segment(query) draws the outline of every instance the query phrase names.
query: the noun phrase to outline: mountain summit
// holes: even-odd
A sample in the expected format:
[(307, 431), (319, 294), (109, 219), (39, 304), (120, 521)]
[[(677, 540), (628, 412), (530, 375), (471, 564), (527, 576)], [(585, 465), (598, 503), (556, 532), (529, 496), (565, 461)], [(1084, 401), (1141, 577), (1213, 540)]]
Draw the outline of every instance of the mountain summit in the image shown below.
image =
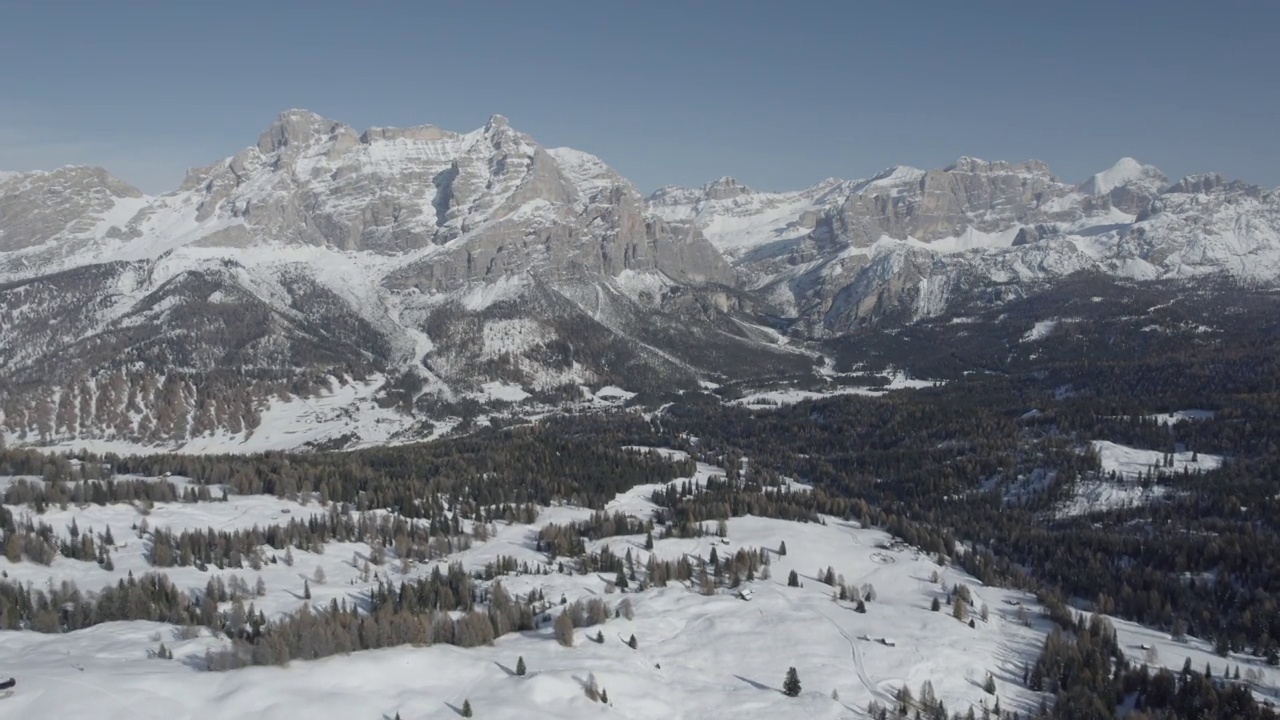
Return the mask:
[[(497, 114), (475, 131), (459, 133), (428, 125), (364, 130), (297, 108), (280, 114), (253, 144), (209, 166), (192, 170), (177, 190), (151, 198), (96, 167), (0, 175), (0, 431), (11, 443), (120, 442), (195, 447), (200, 443), (265, 443), (284, 412), (305, 412), (315, 425), (304, 440), (330, 446), (412, 439), (510, 402), (594, 402), (607, 387), (614, 398), (722, 382), (811, 377), (823, 361), (818, 343), (874, 322), (908, 322), (943, 312), (955, 299), (995, 285), (1010, 288), (1052, 283), (1081, 270), (1140, 280), (1225, 275), (1263, 283), (1280, 279), (1280, 198), (1273, 192), (1208, 174), (1170, 182), (1156, 169), (1126, 158), (1076, 186), (1057, 179), (1044, 163), (961, 159), (941, 169), (890, 168), (865, 180), (832, 179), (792, 192), (761, 192), (726, 176), (698, 188), (664, 187), (648, 197), (598, 157), (568, 148), (545, 148)], [(332, 412), (309, 411), (321, 397)]]

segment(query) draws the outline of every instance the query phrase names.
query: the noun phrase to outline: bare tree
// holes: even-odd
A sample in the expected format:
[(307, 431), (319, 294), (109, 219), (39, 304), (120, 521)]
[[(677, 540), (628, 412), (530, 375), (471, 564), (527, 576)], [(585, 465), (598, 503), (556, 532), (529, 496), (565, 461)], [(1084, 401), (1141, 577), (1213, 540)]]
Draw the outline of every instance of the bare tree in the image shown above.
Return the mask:
[(574, 622), (568, 610), (560, 613), (554, 623), (554, 635), (557, 641), (563, 646), (568, 647), (572, 647), (574, 643)]

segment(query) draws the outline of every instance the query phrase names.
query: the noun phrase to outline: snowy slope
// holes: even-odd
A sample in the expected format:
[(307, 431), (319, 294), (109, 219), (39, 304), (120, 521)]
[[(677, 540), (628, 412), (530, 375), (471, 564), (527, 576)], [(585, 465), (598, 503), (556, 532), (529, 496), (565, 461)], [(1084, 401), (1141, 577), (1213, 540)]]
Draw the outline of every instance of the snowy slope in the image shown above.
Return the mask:
[[(113, 718), (233, 716), (343, 718), (366, 715), (443, 717), (469, 699), (478, 717), (595, 718), (603, 709), (585, 698), (580, 685), (591, 673), (609, 693), (611, 714), (627, 718), (703, 718), (731, 709), (740, 717), (858, 717), (872, 699), (887, 702), (897, 687), (931, 681), (947, 707), (961, 709), (993, 701), (980, 687), (988, 672), (995, 676), (1002, 706), (1026, 712), (1040, 702), (1018, 682), (1023, 664), (1034, 658), (1047, 627), (1026, 594), (983, 586), (953, 567), (940, 567), (917, 550), (891, 545), (889, 535), (828, 517), (823, 525), (744, 517), (728, 522), (728, 538), (659, 539), (653, 552), (664, 558), (732, 552), (740, 547), (788, 548), (787, 556), (773, 558), (771, 579), (757, 579), (750, 603), (725, 593), (707, 597), (678, 585), (628, 594), (636, 609), (635, 620), (613, 619), (604, 625), (605, 644), (593, 643), (582, 630), (573, 649), (559, 646), (546, 630), (502, 637), (491, 648), (404, 647), (289, 664), (287, 668), (251, 668), (216, 674), (200, 670), (205, 649), (224, 643), (208, 635), (180, 641), (167, 626), (150, 623), (113, 623), (62, 635), (4, 632), (3, 645), (21, 655), (17, 694), (0, 703), (0, 718), (77, 717)], [(112, 526), (118, 541), (115, 572), (58, 557), (49, 568), (0, 559), (0, 568), (22, 581), (73, 580), (84, 589), (144, 568), (141, 542), (127, 528), (142, 517), (130, 505), (50, 510), (42, 519), (60, 529), (74, 519), (80, 528)], [(295, 566), (264, 565), (267, 595), (254, 601), (270, 615), (298, 609), (302, 580), (323, 566), (327, 581), (311, 584), (314, 605), (354, 596), (368, 586), (348, 560), (368, 547), (331, 542), (322, 556), (293, 549)], [(244, 528), (325, 511), (317, 505), (234, 495), (225, 503), (157, 504), (146, 518), (151, 527)], [(498, 524), (496, 535), (453, 557), (469, 568), (480, 568), (500, 555), (541, 563), (546, 557), (532, 550), (529, 526)], [(505, 577), (502, 583), (514, 594), (540, 587), (547, 597), (586, 598), (606, 590), (599, 576), (553, 574)], [(991, 614), (972, 628), (928, 606), (944, 590), (927, 578), (936, 569), (947, 586), (963, 581)], [(848, 583), (873, 586), (877, 596), (860, 615), (812, 576), (830, 564)], [(211, 575), (240, 576), (253, 586), (258, 571), (178, 568), (168, 570), (181, 587), (202, 588)], [(608, 508), (646, 517), (652, 508), (647, 485), (619, 495)], [(587, 517), (588, 510), (564, 506), (544, 508), (535, 526)], [(798, 668), (805, 692), (795, 700), (777, 692), (788, 665)], [(594, 547), (628, 548), (644, 562), (643, 536), (596, 540)], [(147, 657), (162, 639), (176, 654), (172, 663)], [(523, 655), (530, 675), (516, 678), (508, 672)], [(793, 568), (802, 576), (802, 588), (786, 588), (786, 576)], [(1032, 605), (1029, 627), (1018, 620), (1018, 604)], [(700, 482), (720, 469), (701, 464), (693, 479)], [(412, 567), (413, 577), (431, 571), (429, 563)], [(633, 633), (639, 641), (635, 651), (623, 643)], [(887, 636), (896, 643), (892, 648), (876, 641)]]
[(1209, 471), (1220, 467), (1223, 460), (1222, 456), (1184, 451), (1173, 453), (1173, 467), (1167, 467), (1162, 463), (1167, 454), (1161, 452), (1134, 448), (1103, 440), (1095, 440), (1092, 444), (1094, 450), (1099, 456), (1104, 474), (1114, 472), (1123, 477), (1132, 478), (1141, 476), (1149, 472), (1158, 473)]
[(726, 256), (734, 258), (768, 243), (798, 239), (810, 233), (819, 212), (828, 204), (837, 200), (843, 181), (830, 179), (803, 191), (782, 193), (758, 192), (740, 184), (732, 178), (721, 178), (696, 190), (671, 186), (661, 188), (647, 199), (649, 210), (668, 221), (694, 224)]
[(1161, 172), (1153, 166), (1142, 164), (1132, 158), (1124, 157), (1110, 168), (1092, 176), (1079, 187), (1082, 192), (1095, 196), (1107, 195), (1117, 188), (1140, 183), (1154, 185), (1156, 190), (1162, 189), (1168, 183)]

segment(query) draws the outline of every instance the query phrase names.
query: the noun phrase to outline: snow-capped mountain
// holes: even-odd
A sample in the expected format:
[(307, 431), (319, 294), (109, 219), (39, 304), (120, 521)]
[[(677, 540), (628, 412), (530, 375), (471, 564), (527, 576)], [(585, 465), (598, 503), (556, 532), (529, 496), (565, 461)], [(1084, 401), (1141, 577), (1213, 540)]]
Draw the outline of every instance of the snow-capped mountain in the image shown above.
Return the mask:
[(252, 145), (219, 162), (191, 171), (178, 190), (152, 198), (96, 167), (0, 175), (0, 430), (10, 443), (125, 442), (220, 447), (376, 442), (430, 435), (442, 417), (466, 418), (527, 397), (545, 409), (556, 403), (696, 387), (698, 382), (807, 376), (820, 361), (806, 341), (838, 335), (872, 318), (918, 318), (942, 312), (956, 296), (993, 284), (1045, 283), (1082, 270), (1140, 279), (1183, 278), (1220, 273), (1271, 283), (1280, 277), (1280, 196), (1210, 174), (1170, 183), (1158, 170), (1127, 158), (1077, 185), (1062, 182), (1038, 161), (1007, 163), (964, 158), (940, 170), (893, 167), (865, 180), (830, 179), (796, 192), (759, 192), (727, 177), (697, 188), (664, 187), (648, 197), (598, 158), (569, 148), (545, 148), (497, 115), (473, 132), (457, 133), (434, 127), (357, 129), (304, 110), (284, 112)]
[(803, 192), (759, 193), (725, 179), (696, 190), (668, 186), (649, 196), (650, 209), (669, 220), (698, 227), (734, 264), (746, 287), (769, 299), (785, 315), (795, 317), (808, 334), (839, 334), (871, 315), (897, 308), (916, 318), (941, 312), (956, 292), (985, 284), (1043, 282), (1085, 270), (1138, 279), (1179, 278), (1224, 274), (1270, 283), (1280, 277), (1280, 194), (1212, 175), (1191, 177), (1171, 185), (1159, 170), (1129, 158), (1075, 186), (1059, 181), (1042, 162), (1006, 163), (964, 158), (945, 168), (927, 171), (906, 167), (890, 168), (866, 181), (827, 180)]
[[(474, 414), (473, 406), (536, 395), (544, 404), (593, 396), (601, 387), (626, 386), (630, 392), (695, 387), (699, 377), (792, 373), (812, 366), (812, 356), (784, 346), (751, 320), (750, 303), (735, 293), (733, 269), (693, 226), (672, 226), (645, 209), (641, 192), (598, 159), (570, 149), (545, 149), (497, 115), (476, 132), (455, 133), (432, 127), (356, 130), (306, 111), (285, 111), (253, 145), (220, 162), (190, 172), (179, 190), (151, 199), (101, 170), (81, 168), (7, 176), (0, 187), (0, 422), (11, 442), (59, 442), (86, 438), (183, 443), (202, 436), (242, 442), (279, 406), (341, 391), (352, 395), (344, 417), (317, 420), (356, 440), (431, 432), (423, 418)], [(393, 417), (371, 429), (363, 419), (390, 412)]]

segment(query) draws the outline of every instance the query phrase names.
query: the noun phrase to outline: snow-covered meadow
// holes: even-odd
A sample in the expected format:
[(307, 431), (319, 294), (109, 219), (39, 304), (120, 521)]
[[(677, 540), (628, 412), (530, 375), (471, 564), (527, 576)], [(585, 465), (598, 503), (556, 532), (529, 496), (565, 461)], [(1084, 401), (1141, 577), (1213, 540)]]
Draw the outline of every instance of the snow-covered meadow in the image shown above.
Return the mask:
[[(903, 683), (916, 692), (927, 679), (952, 711), (996, 701), (981, 688), (990, 672), (1003, 708), (1031, 710), (1040, 700), (1020, 684), (1024, 664), (1033, 662), (1048, 625), (1024, 593), (987, 587), (876, 530), (828, 517), (823, 525), (746, 516), (727, 521), (727, 538), (658, 539), (652, 551), (662, 559), (732, 553), (740, 547), (771, 549), (771, 577), (750, 582), (755, 596), (746, 602), (727, 590), (708, 597), (681, 585), (611, 595), (606, 576), (552, 573), (502, 577), (503, 586), (517, 595), (539, 588), (549, 600), (605, 597), (613, 607), (625, 596), (635, 605), (635, 619), (615, 618), (603, 625), (604, 643), (593, 641), (598, 628), (580, 629), (572, 649), (556, 644), (550, 628), (499, 637), (492, 646), (466, 649), (444, 645), (373, 650), (276, 667), (255, 667), (218, 673), (203, 670), (204, 652), (227, 643), (204, 630), (195, 638), (181, 640), (176, 627), (144, 622), (114, 622), (59, 635), (9, 631), (0, 634), (0, 674), (18, 678), (18, 693), (0, 703), (0, 718), (193, 718), (259, 716), (263, 718), (450, 717), (468, 698), (478, 718), (577, 718), (605, 712), (624, 718), (703, 718), (731, 711), (742, 717), (862, 717), (870, 700), (886, 703)], [(81, 531), (113, 529), (115, 570), (58, 556), (49, 567), (0, 559), (0, 569), (11, 579), (38, 585), (71, 579), (85, 592), (150, 569), (135, 527), (236, 529), (279, 523), (327, 511), (316, 502), (232, 494), (225, 502), (51, 507), (36, 519), (64, 533), (73, 521)], [(261, 576), (267, 591), (252, 601), (269, 616), (295, 612), (307, 601), (319, 608), (334, 599), (356, 601), (377, 579), (363, 579), (355, 561), (372, 550), (358, 543), (329, 543), (321, 555), (292, 548), (293, 565), (265, 563), (261, 570), (168, 568), (164, 571), (183, 589), (199, 593), (212, 575), (239, 576), (252, 587)], [(588, 518), (590, 510), (559, 505), (543, 509), (535, 525), (496, 523), (496, 534), (449, 558), (475, 571), (502, 556), (543, 565), (547, 557), (533, 547), (538, 526)], [(862, 615), (815, 577), (829, 565), (849, 584), (873, 586), (876, 596)], [(975, 628), (929, 606), (955, 583), (965, 583), (974, 595)], [(651, 484), (617, 495), (607, 509), (644, 517), (653, 509)], [(588, 548), (633, 552), (639, 565), (647, 556), (644, 536), (617, 536), (591, 542)], [(804, 689), (797, 699), (780, 694), (783, 676), (789, 666), (796, 666)], [(609, 695), (608, 710), (586, 697), (582, 685), (592, 674)], [(374, 572), (397, 582), (404, 576), (398, 563), (387, 563)], [(175, 653), (172, 661), (151, 657), (161, 641)], [(433, 562), (408, 567), (408, 578), (429, 573)], [(694, 482), (721, 471), (699, 463)], [(519, 656), (530, 670), (524, 678), (511, 674)], [(787, 587), (789, 571), (797, 571), (802, 587)], [(31, 508), (8, 506), (19, 517)], [(303, 599), (304, 580), (313, 594)], [(636, 635), (634, 651), (624, 640)]]
[[(862, 718), (870, 701), (888, 704), (904, 684), (916, 693), (927, 680), (951, 712), (992, 707), (998, 697), (1002, 709), (1032, 711), (1041, 699), (1021, 682), (1051, 626), (1032, 597), (1024, 592), (984, 586), (969, 575), (877, 530), (827, 516), (818, 524), (748, 516), (729, 519), (725, 537), (661, 538), (647, 552), (645, 535), (614, 536), (587, 542), (588, 551), (630, 552), (641, 568), (651, 552), (659, 559), (729, 557), (740, 548), (770, 550), (769, 576), (749, 580), (750, 600), (726, 588), (707, 596), (684, 584), (617, 593), (607, 575), (563, 573), (535, 545), (539, 528), (590, 518), (592, 510), (566, 505), (542, 507), (534, 524), (492, 522), (492, 535), (440, 561), (402, 564), (393, 560), (364, 571), (373, 548), (363, 543), (328, 543), (320, 553), (294, 548), (262, 548), (279, 562), (234, 569), (163, 568), (179, 588), (197, 596), (214, 576), (266, 589), (250, 600), (270, 619), (297, 613), (305, 604), (320, 609), (334, 601), (358, 604), (378, 582), (426, 577), (436, 566), (455, 561), (476, 572), (505, 557), (551, 572), (502, 576), (501, 583), (514, 596), (537, 590), (552, 603), (602, 596), (613, 609), (626, 597), (634, 604), (634, 618), (614, 617), (601, 626), (577, 629), (573, 648), (556, 643), (551, 627), (501, 636), (491, 645), (466, 649), (444, 644), (369, 650), (286, 665), (212, 672), (205, 669), (205, 651), (227, 647), (227, 638), (152, 622), (112, 622), (64, 634), (0, 631), (0, 675), (18, 679), (17, 693), (0, 702), (0, 719), (88, 717), (110, 719), (243, 717), (280, 718), (417, 718), (457, 716), (466, 700), (481, 718), (587, 718), (603, 713), (625, 718), (776, 717)], [(148, 530), (233, 530), (289, 523), (333, 510), (312, 499), (229, 495), (225, 501), (50, 506), (38, 516), (30, 506), (5, 506), (15, 517), (49, 524), (57, 533), (113, 531), (112, 570), (57, 555), (49, 566), (0, 558), (4, 578), (38, 587), (70, 581), (87, 592), (154, 569), (147, 560)], [(1280, 671), (1246, 656), (1219, 657), (1201, 640), (1174, 641), (1164, 632), (1115, 620), (1121, 643), (1132, 660), (1177, 669), (1189, 657), (1196, 669), (1240, 666), (1261, 696), (1276, 696)], [(640, 485), (616, 496), (604, 509), (641, 518), (652, 516), (655, 485)], [(828, 566), (848, 585), (875, 590), (863, 614), (818, 578)], [(945, 597), (959, 583), (971, 590), (973, 627), (953, 617)], [(1107, 443), (1099, 448), (1107, 470), (1152, 459)], [(781, 694), (783, 675), (794, 665), (804, 688), (797, 699)], [(592, 677), (608, 694), (608, 709), (589, 699), (583, 689)], [(723, 471), (699, 462), (692, 477), (673, 481), (701, 483)], [(154, 657), (161, 642), (174, 654), (172, 661)], [(40, 482), (33, 478), (0, 478), (0, 489), (18, 481)], [(996, 683), (995, 697), (982, 689), (989, 674)], [(530, 672), (518, 677), (513, 669), (522, 657)], [(172, 477), (180, 492), (193, 481)], [(681, 451), (661, 450), (668, 458), (684, 458)], [(801, 587), (787, 586), (794, 569)]]

